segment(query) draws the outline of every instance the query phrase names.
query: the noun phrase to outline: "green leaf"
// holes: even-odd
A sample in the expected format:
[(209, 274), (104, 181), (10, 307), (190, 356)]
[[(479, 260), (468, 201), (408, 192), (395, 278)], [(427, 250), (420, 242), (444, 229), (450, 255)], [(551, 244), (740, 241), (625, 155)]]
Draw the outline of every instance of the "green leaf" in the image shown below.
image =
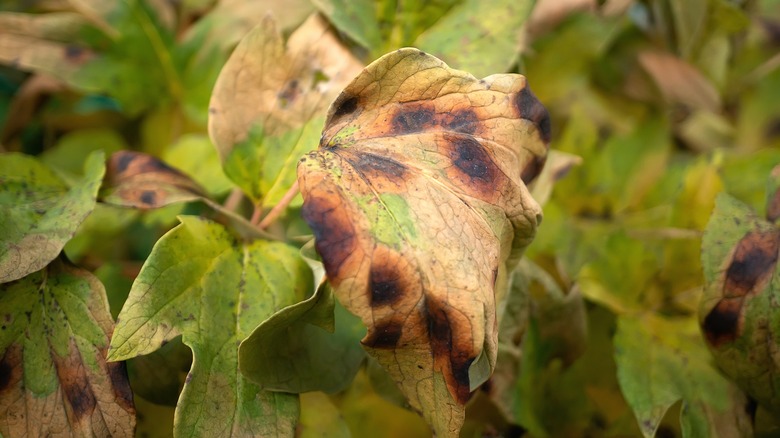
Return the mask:
[[(365, 329), (360, 320), (335, 303), (329, 286), (325, 283), (308, 299), (280, 310), (257, 327), (248, 338), (243, 341), (239, 349), (239, 361), (241, 373), (265, 389), (297, 393), (312, 391), (323, 391), (329, 393), (341, 392), (350, 384), (365, 356), (359, 342), (365, 333)], [(334, 309), (338, 320), (334, 321)]]
[(71, 265), (65, 260), (57, 259), (44, 269), (17, 281), (0, 285), (0, 372), (3, 388), (0, 394), (0, 434), (7, 436), (44, 436), (57, 435), (88, 436), (131, 436), (135, 426), (135, 411), (123, 363), (106, 363), (106, 353), (113, 326), (102, 284), (92, 274)]
[(206, 435), (211, 436), (234, 435), (292, 436), (298, 414), (297, 396), (264, 391), (238, 373), (238, 345), (252, 330), (278, 310), (302, 300), (313, 287), (311, 270), (295, 249), (284, 244), (259, 240), (248, 243), (237, 242), (221, 225), (196, 217), (181, 216), (181, 223), (158, 241), (135, 281), (127, 301), (119, 316), (109, 355), (110, 360), (122, 360), (155, 351), (164, 343), (180, 335), (193, 352), (193, 363), (178, 402), (174, 436)]
[(94, 151), (101, 150), (107, 156), (122, 149), (127, 149), (127, 145), (117, 131), (105, 128), (86, 129), (69, 132), (61, 137), (54, 147), (45, 150), (39, 158), (42, 162), (59, 173), (70, 185), (83, 176), (83, 165), (88, 156)]
[(225, 194), (234, 186), (221, 169), (219, 157), (207, 136), (202, 134), (188, 134), (181, 137), (178, 141), (166, 148), (161, 158), (189, 176), (212, 196), (217, 196)]
[[(615, 340), (615, 358), (618, 368), (618, 378), (624, 395), (634, 411), (644, 436), (649, 438), (654, 435), (667, 410), (680, 399), (684, 402), (680, 420), (686, 437), (712, 436), (717, 437), (744, 436), (741, 423), (745, 415), (743, 406), (736, 406), (731, 396), (730, 384), (710, 363), (706, 349), (701, 340), (697, 325), (692, 318), (666, 318), (651, 314), (619, 317)], [(718, 428), (714, 428), (716, 417), (721, 417)]]
[(478, 77), (507, 71), (517, 62), (521, 49), (521, 29), (535, 3), (534, 0), (467, 0), (453, 8), (430, 28), (418, 37), (413, 45), (442, 59), (449, 64), (468, 71)]
[(320, 392), (310, 392), (301, 395), (301, 413), (300, 422), (296, 431), (296, 438), (347, 438), (351, 436), (348, 426), (338, 409), (326, 395)]
[(20, 154), (8, 154), (0, 156), (0, 239), (0, 283), (15, 280), (43, 268), (57, 256), (82, 222), (95, 207), (97, 192), (105, 171), (102, 152), (90, 154), (84, 165), (84, 177), (70, 188), (57, 176), (34, 158)]
[(373, 0), (313, 0), (313, 4), (332, 22), (334, 26), (360, 45), (368, 49), (378, 49), (382, 43), (382, 37), (377, 19), (377, 2)]

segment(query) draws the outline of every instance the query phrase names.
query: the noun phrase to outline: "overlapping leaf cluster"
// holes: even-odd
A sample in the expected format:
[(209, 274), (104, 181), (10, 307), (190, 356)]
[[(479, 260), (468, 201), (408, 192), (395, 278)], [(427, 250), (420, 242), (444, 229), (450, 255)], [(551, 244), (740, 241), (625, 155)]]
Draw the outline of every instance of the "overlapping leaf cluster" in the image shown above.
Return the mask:
[[(775, 382), (760, 381), (772, 352), (750, 347), (775, 332), (768, 269), (737, 269), (755, 259), (773, 267), (772, 238), (776, 225), (751, 213), (765, 211), (765, 178), (779, 161), (778, 0), (537, 1), (475, 0), (399, 1), (275, 0), (112, 1), (70, 0), (58, 2), (8, 2), (0, 16), (0, 321), (0, 433), (4, 436), (57, 434), (179, 436), (431, 436), (430, 428), (409, 407), (392, 378), (359, 347), (366, 328), (334, 299), (310, 242), (313, 232), (303, 220), (294, 181), (297, 159), (318, 144), (329, 105), (364, 65), (403, 46), (414, 46), (478, 77), (513, 71), (524, 73), (553, 118), (553, 151), (530, 192), (544, 208), (544, 222), (512, 278), (510, 294), (496, 306), (499, 331), (494, 376), (469, 397), (461, 435), (594, 436), (771, 436), (780, 428), (770, 410), (778, 403), (766, 390)], [(760, 403), (751, 413), (743, 389)]]

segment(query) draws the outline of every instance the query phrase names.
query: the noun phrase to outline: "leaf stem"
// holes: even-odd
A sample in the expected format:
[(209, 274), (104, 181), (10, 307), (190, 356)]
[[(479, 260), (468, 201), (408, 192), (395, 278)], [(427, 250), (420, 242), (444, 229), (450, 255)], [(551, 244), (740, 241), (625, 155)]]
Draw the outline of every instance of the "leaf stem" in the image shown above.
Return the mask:
[(282, 214), (289, 205), (292, 200), (299, 192), (299, 188), (298, 181), (296, 180), (282, 198), (269, 212), (258, 225), (258, 228), (263, 229), (267, 228), (275, 220)]
[(250, 223), (253, 225), (257, 226), (260, 221), (260, 217), (262, 216), (262, 206), (260, 205), (256, 205), (255, 204), (253, 213), (250, 219)]
[(243, 197), (243, 193), (241, 189), (237, 188), (234, 188), (229, 195), (225, 201), (223, 205), (224, 208), (231, 211), (236, 211)]

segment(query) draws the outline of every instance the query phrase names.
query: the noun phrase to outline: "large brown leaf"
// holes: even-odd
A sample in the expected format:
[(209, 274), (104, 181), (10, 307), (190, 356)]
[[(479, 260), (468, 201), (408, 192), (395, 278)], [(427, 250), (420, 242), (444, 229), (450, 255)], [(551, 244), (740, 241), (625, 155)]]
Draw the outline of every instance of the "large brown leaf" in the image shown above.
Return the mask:
[(535, 234), (542, 212), (524, 185), (534, 179), (545, 161), (550, 132), (548, 113), (527, 87), (524, 76), (509, 74), (493, 75), (480, 80), (416, 49), (403, 49), (384, 56), (369, 66), (341, 93), (330, 109), (319, 149), (305, 156), (299, 164), (299, 181), (304, 200), (303, 215), (315, 232), (316, 246), (338, 299), (369, 327), (363, 344), (396, 381), (413, 407), (421, 412), (439, 436), (457, 436), (471, 390), (486, 380), (495, 365), (497, 337), (496, 294), (504, 292), (507, 274)]

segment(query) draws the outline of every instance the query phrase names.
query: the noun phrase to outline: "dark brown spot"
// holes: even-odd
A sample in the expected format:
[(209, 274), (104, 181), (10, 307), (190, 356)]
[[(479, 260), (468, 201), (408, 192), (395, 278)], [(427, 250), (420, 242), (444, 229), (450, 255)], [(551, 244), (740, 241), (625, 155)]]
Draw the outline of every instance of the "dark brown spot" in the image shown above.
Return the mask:
[(388, 176), (394, 178), (404, 178), (407, 168), (406, 166), (393, 159), (369, 153), (360, 154), (360, 156), (356, 162), (350, 161), (356, 169), (361, 171), (365, 174), (378, 173), (382, 176)]
[(444, 375), (451, 393), (460, 404), (465, 404), (470, 397), (470, 385), (468, 370), (474, 359), (470, 354), (470, 342), (466, 339), (453, 339), (453, 328), (457, 329), (444, 307), (432, 299), (428, 298), (425, 303), (423, 317), (427, 322), (428, 336), (435, 361), (444, 363)]
[(410, 105), (402, 105), (394, 115), (391, 123), (392, 129), (392, 133), (398, 135), (420, 132), (424, 130), (432, 128), (435, 124), (435, 113), (433, 107), (429, 105)]
[(494, 164), (487, 153), (479, 142), (470, 136), (456, 135), (458, 136), (450, 136), (446, 139), (452, 144), (451, 157), (453, 164), (472, 180), (476, 179), (482, 182), (492, 182), (496, 171)]
[(357, 108), (358, 104), (358, 97), (354, 96), (342, 96), (333, 104), (335, 109), (333, 113), (333, 117), (335, 118), (350, 114), (354, 112)]
[(133, 394), (129, 382), (125, 362), (111, 362), (106, 364), (107, 366), (108, 374), (112, 387), (115, 398), (120, 406), (129, 411), (134, 409)]
[(148, 205), (154, 205), (156, 201), (156, 194), (155, 192), (150, 190), (146, 190), (141, 193), (139, 198), (142, 203)]
[(741, 239), (736, 248), (731, 263), (726, 271), (724, 286), (724, 297), (741, 297), (753, 291), (756, 287), (770, 278), (774, 272), (778, 256), (778, 247), (780, 243), (780, 234), (776, 231), (763, 232), (751, 231)]
[(389, 266), (385, 264), (372, 264), (369, 276), (369, 287), (371, 306), (378, 306), (391, 305), (402, 299), (404, 295), (404, 281), (401, 277), (401, 273), (393, 266)]
[(391, 349), (395, 348), (403, 332), (403, 327), (401, 323), (392, 320), (382, 323), (378, 323), (366, 336), (361, 342), (364, 345), (371, 348), (382, 349)]
[[(85, 374), (72, 379), (68, 379), (62, 382), (62, 386), (63, 392), (68, 403), (71, 407), (74, 418), (77, 420), (90, 416), (96, 407), (96, 400)], [(72, 372), (72, 370), (67, 370), (64, 372)]]
[(305, 199), (301, 213), (303, 218), (313, 230), (315, 238), (315, 248), (322, 258), (325, 269), (329, 279), (336, 285), (340, 280), (339, 271), (343, 263), (353, 252), (355, 244), (355, 233), (352, 224), (346, 211), (335, 193), (311, 193)]
[(518, 112), (520, 117), (528, 120), (536, 124), (543, 142), (549, 143), (551, 136), (551, 124), (549, 114), (547, 110), (527, 86), (516, 94), (514, 101), (514, 105)]
[(131, 153), (123, 151), (115, 153), (112, 157), (112, 159), (115, 163), (115, 168), (117, 173), (122, 173), (126, 171), (129, 166), (136, 157)]
[(300, 94), (301, 90), (299, 86), (299, 81), (296, 79), (292, 79), (294, 80), (289, 81), (277, 95), (279, 99), (279, 106), (283, 108), (288, 106), (291, 103), (295, 101)]
[(471, 109), (464, 109), (453, 113), (449, 113), (444, 115), (441, 125), (447, 130), (467, 134), (474, 134), (479, 126), (479, 120), (475, 112)]
[(492, 283), (495, 289), (498, 277), (498, 268), (494, 268), (492, 272)]
[(709, 343), (715, 347), (718, 347), (725, 343), (733, 341), (739, 334), (739, 326), (742, 303), (742, 299), (723, 299), (707, 314), (702, 324), (703, 331)]
[(531, 161), (527, 163), (521, 174), (521, 179), (525, 184), (529, 184), (536, 179), (543, 169), (544, 165), (546, 161), (546, 156), (538, 157), (540, 156), (535, 156)]
[(18, 357), (19, 349), (12, 344), (5, 352), (0, 363), (0, 393), (4, 392), (7, 389), (12, 386), (13, 380), (13, 375), (16, 367), (21, 367), (20, 358)]
[(85, 52), (84, 48), (74, 45), (69, 45), (65, 47), (65, 58), (69, 61), (80, 61), (82, 56)]
[(774, 222), (780, 219), (780, 187), (775, 190), (774, 194), (768, 203), (767, 207), (766, 216), (769, 221)]

